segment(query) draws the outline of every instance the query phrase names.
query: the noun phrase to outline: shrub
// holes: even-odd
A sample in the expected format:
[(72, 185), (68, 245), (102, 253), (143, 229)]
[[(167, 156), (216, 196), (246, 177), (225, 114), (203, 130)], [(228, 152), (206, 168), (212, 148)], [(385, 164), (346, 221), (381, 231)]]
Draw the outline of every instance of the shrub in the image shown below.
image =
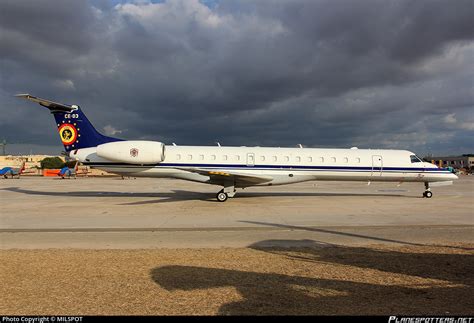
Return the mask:
[(64, 167), (65, 163), (58, 157), (46, 157), (40, 162), (42, 170), (43, 169), (59, 169)]

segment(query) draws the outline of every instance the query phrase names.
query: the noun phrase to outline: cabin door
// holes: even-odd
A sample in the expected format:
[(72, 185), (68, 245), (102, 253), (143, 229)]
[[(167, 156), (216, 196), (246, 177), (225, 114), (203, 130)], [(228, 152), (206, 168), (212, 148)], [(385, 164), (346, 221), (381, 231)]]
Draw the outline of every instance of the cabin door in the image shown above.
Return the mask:
[(247, 166), (254, 166), (255, 164), (255, 157), (254, 153), (247, 153)]
[(383, 167), (383, 161), (382, 156), (378, 155), (373, 155), (372, 158), (372, 169), (371, 176), (380, 176), (382, 175)]

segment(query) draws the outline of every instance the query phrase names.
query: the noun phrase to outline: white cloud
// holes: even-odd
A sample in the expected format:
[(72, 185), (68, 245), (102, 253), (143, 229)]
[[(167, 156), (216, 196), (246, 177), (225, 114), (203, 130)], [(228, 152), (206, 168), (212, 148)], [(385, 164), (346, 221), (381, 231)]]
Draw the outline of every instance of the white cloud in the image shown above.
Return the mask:
[(453, 114), (449, 114), (447, 115), (443, 118), (444, 122), (451, 125), (455, 125), (457, 129), (460, 129), (470, 131), (474, 130), (474, 122), (467, 120), (468, 121), (458, 122), (458, 121), (454, 113)]
[(103, 130), (106, 135), (111, 136), (122, 133), (122, 130), (119, 130), (115, 128), (110, 125), (105, 125), (107, 126), (103, 127)]
[(75, 88), (74, 82), (72, 80), (68, 79), (64, 80), (55, 80), (53, 83), (55, 86), (63, 90), (74, 90)]
[(453, 113), (454, 114), (449, 114), (447, 115), (443, 118), (444, 122), (449, 124), (453, 124), (457, 123), (457, 119), (455, 118), (455, 114)]
[(460, 128), (464, 130), (473, 131), (474, 129), (474, 122), (463, 122), (462, 124), (461, 122)]

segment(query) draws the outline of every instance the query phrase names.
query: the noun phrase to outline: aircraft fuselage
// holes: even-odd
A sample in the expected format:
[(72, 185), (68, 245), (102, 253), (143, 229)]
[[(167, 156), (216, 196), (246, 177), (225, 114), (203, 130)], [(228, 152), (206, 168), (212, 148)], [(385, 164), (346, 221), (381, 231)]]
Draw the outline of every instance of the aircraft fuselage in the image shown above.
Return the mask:
[(295, 148), (255, 147), (186, 146), (166, 146), (164, 161), (156, 164), (138, 165), (110, 161), (97, 156), (94, 148), (79, 149), (75, 153), (71, 151), (70, 156), (89, 166), (120, 175), (139, 177), (169, 177), (206, 183), (211, 182), (211, 177), (178, 169), (182, 167), (193, 167), (201, 169), (236, 171), (243, 174), (265, 176), (273, 178), (270, 182), (251, 185), (256, 186), (280, 185), (315, 180), (372, 181), (417, 182), (428, 182), (451, 181), (458, 177), (446, 170), (429, 163), (421, 161), (412, 162), (411, 157), (414, 153), (404, 150), (341, 149)]

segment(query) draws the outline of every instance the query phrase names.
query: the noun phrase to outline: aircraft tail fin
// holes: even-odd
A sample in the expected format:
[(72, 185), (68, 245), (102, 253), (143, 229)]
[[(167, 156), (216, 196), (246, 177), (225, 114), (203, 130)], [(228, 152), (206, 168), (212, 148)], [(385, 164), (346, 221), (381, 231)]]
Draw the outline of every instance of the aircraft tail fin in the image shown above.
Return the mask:
[(26, 166), (26, 162), (24, 159), (19, 170), (19, 175), (20, 175), (25, 171), (26, 167), (25, 164)]
[(123, 139), (114, 138), (103, 135), (97, 131), (87, 118), (78, 105), (68, 105), (40, 98), (27, 94), (18, 94), (16, 97), (24, 98), (37, 103), (44, 107), (48, 108), (54, 116), (59, 134), (64, 147), (67, 152), (78, 149), (92, 147), (109, 142), (120, 141)]

